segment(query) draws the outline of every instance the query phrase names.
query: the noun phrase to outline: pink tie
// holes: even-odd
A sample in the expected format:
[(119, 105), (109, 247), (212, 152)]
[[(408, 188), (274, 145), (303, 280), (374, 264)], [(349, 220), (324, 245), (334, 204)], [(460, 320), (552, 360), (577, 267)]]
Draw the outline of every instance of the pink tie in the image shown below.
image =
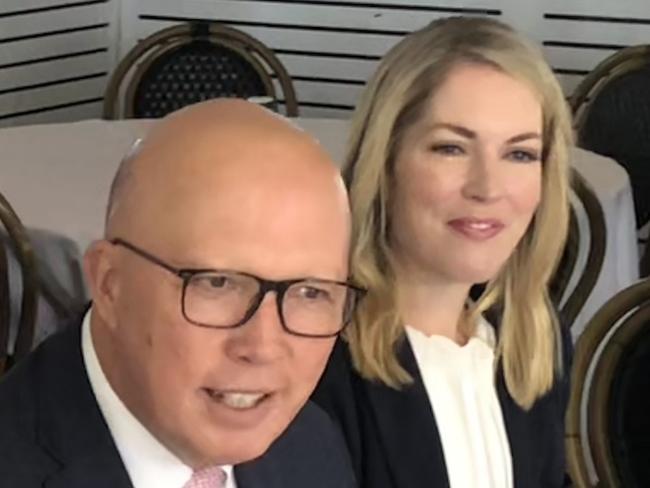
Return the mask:
[(220, 467), (210, 467), (194, 472), (190, 480), (185, 484), (183, 488), (225, 488), (226, 474)]

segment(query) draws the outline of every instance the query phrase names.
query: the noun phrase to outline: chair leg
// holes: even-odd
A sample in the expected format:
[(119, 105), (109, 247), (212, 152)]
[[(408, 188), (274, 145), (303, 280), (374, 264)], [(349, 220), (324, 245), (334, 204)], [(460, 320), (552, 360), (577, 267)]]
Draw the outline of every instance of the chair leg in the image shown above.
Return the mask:
[(10, 306), (11, 304), (9, 286), (8, 263), (8, 257), (4, 243), (0, 239), (0, 376), (8, 369), (9, 334), (10, 322)]

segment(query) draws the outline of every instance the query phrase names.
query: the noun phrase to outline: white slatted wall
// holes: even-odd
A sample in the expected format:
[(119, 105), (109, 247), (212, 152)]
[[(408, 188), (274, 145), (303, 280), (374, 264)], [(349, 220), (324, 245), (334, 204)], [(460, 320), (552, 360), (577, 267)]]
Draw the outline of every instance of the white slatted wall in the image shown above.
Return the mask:
[(256, 37), (274, 50), (293, 78), (302, 115), (314, 117), (347, 117), (355, 104), (366, 80), (374, 70), (380, 57), (406, 33), (420, 27), (437, 18), (455, 13), (498, 16), (501, 12), (493, 6), (497, 0), (412, 0), (408, 2), (395, 0), (381, 0), (348, 2), (319, 0), (309, 1), (197, 0), (141, 0), (136, 2), (122, 26), (123, 39), (122, 52), (129, 49), (139, 39), (176, 22), (193, 19), (213, 19), (242, 30)]
[(544, 46), (545, 52), (568, 96), (584, 76), (600, 61), (623, 46), (650, 42), (650, 0), (627, 0), (623, 3), (600, 0), (364, 0), (345, 1), (325, 0), (122, 0), (130, 5), (123, 11), (121, 54), (125, 53), (137, 40), (160, 29), (181, 21), (204, 19), (217, 20), (248, 32), (275, 50), (293, 78), (303, 114), (309, 116), (348, 116), (369, 74), (375, 69), (378, 59), (405, 33), (422, 26), (436, 18), (453, 14), (486, 15), (502, 18)]
[(0, 126), (71, 120), (100, 116), (102, 95), (112, 66), (117, 44), (114, 28), (117, 20), (116, 0), (75, 1), (71, 0), (0, 0)]
[(543, 43), (548, 58), (563, 82), (566, 90), (570, 92), (578, 83), (583, 76), (591, 70), (601, 61), (623, 47), (639, 44), (650, 44), (650, 0), (627, 0), (623, 2), (614, 2), (606, 0), (545, 0), (543, 15), (537, 27), (536, 38)]
[(183, 21), (199, 19), (217, 20), (247, 32), (274, 49), (294, 79), (303, 116), (348, 117), (366, 80), (383, 54), (406, 33), (442, 16), (457, 14), (494, 16), (509, 22), (543, 46), (568, 95), (588, 71), (604, 58), (624, 46), (650, 42), (650, 0), (627, 0), (623, 3), (602, 0), (209, 0), (0, 0), (0, 125), (74, 119), (99, 116), (102, 95), (107, 77), (117, 58), (124, 55), (138, 40), (162, 28)]

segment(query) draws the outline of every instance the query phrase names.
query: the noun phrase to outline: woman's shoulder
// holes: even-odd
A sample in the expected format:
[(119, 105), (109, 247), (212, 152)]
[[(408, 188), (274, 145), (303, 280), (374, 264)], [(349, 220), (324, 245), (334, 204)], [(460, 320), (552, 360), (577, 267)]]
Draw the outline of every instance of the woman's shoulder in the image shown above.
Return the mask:
[(314, 398), (317, 400), (322, 393), (333, 394), (341, 390), (345, 390), (351, 387), (351, 383), (357, 376), (353, 364), (348, 344), (342, 339), (338, 338), (335, 343), (320, 380), (314, 393)]
[(354, 368), (347, 343), (339, 337), (335, 344), (323, 374), (310, 399), (327, 413), (342, 432), (351, 455), (356, 475), (360, 480), (361, 474), (361, 453), (362, 441), (361, 424), (363, 416), (358, 413), (364, 409), (362, 378), (357, 374)]
[(338, 423), (343, 425), (344, 430), (351, 428), (359, 421), (357, 414), (359, 410), (364, 408), (366, 400), (366, 381), (354, 368), (348, 344), (343, 339), (337, 339), (328, 362), (311, 398), (315, 403), (330, 414)]

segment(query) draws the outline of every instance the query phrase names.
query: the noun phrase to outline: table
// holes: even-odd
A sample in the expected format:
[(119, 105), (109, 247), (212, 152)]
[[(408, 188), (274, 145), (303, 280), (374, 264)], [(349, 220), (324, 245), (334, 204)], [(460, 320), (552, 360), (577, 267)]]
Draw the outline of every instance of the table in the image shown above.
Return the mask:
[[(107, 197), (111, 180), (120, 160), (136, 139), (143, 136), (155, 121), (145, 120), (113, 121), (89, 120), (83, 122), (19, 127), (0, 130), (0, 191), (9, 199), (26, 226), (58, 232), (74, 240), (82, 251), (94, 239), (101, 237)], [(608, 231), (607, 253), (600, 278), (574, 325), (574, 336), (581, 332), (586, 322), (601, 305), (615, 293), (638, 279), (638, 255), (632, 191), (626, 171), (613, 160), (576, 148), (571, 151), (572, 163), (594, 189), (604, 209)], [(342, 162), (349, 124), (346, 120), (297, 118), (296, 124), (318, 138), (335, 160)], [(585, 220), (579, 218), (581, 228), (587, 228)], [(579, 267), (586, 254), (582, 253), (578, 260)]]

